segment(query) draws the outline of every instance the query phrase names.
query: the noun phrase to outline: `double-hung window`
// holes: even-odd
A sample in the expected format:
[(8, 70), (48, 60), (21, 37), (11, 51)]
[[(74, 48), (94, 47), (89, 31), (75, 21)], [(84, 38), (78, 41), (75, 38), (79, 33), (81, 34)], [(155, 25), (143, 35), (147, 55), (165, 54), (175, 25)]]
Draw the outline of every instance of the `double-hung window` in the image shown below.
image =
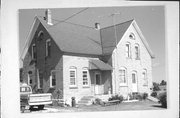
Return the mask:
[(83, 86), (88, 86), (89, 85), (88, 76), (88, 70), (87, 69), (83, 69), (82, 73), (83, 79)]
[(142, 73), (142, 77), (143, 81), (144, 81), (143, 86), (148, 86), (147, 71), (145, 68)]
[(70, 86), (75, 87), (76, 85), (76, 68), (72, 68), (69, 70), (70, 82)]
[(122, 85), (126, 85), (127, 84), (126, 73), (126, 69), (125, 68), (121, 68), (119, 71), (119, 77), (121, 86)]
[(51, 72), (50, 81), (50, 87), (55, 87), (56, 85), (56, 72), (54, 71)]

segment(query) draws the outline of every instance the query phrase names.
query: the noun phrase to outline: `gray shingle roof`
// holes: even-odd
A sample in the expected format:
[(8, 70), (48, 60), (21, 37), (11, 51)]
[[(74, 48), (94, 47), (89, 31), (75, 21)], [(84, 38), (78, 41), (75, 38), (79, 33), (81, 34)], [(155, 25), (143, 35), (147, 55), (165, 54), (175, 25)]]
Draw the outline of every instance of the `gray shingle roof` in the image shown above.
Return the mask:
[[(79, 26), (64, 22), (58, 23), (52, 26), (48, 25), (44, 19), (40, 17), (37, 17), (43, 25), (47, 30), (51, 36), (55, 41), (61, 50), (65, 52), (75, 53), (82, 54), (103, 55), (101, 54), (111, 54), (114, 49), (116, 45), (116, 42), (114, 32), (115, 31), (113, 26), (108, 27), (97, 30), (95, 28), (91, 28), (83, 27)], [(119, 40), (118, 39), (117, 44), (121, 38), (132, 22), (134, 20), (130, 20), (132, 21), (129, 21), (119, 24), (116, 25), (117, 33), (118, 31), (117, 36)]]

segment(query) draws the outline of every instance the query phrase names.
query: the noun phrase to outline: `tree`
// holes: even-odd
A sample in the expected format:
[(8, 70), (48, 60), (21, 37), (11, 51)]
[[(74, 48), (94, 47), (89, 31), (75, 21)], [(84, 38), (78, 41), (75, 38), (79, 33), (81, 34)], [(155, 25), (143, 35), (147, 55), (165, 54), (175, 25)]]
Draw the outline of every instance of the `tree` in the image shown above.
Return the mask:
[(164, 80), (162, 80), (160, 84), (161, 85), (166, 85), (166, 81)]

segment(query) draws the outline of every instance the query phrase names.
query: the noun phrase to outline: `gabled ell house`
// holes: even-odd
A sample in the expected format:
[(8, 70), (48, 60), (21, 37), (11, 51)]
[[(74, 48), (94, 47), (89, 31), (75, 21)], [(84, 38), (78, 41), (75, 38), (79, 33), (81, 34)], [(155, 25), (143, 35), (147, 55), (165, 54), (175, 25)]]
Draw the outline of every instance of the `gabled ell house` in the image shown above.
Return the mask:
[(56, 90), (62, 90), (63, 98), (67, 101), (71, 101), (71, 97), (75, 97), (77, 101), (86, 96), (92, 96), (108, 94), (122, 94), (126, 100), (129, 94), (145, 92), (149, 94), (152, 86), (152, 58), (154, 58), (153, 54), (147, 42), (137, 24), (135, 20), (130, 20), (122, 23), (107, 27), (101, 28), (99, 23), (95, 23), (95, 27), (88, 27), (66, 22), (57, 22), (51, 18), (51, 11), (47, 9), (45, 17), (36, 16), (31, 29), (24, 49), (21, 58), (23, 61), (23, 82), (25, 82), (32, 86), (33, 92), (36, 92), (40, 90), (44, 92), (50, 92), (52, 93)]

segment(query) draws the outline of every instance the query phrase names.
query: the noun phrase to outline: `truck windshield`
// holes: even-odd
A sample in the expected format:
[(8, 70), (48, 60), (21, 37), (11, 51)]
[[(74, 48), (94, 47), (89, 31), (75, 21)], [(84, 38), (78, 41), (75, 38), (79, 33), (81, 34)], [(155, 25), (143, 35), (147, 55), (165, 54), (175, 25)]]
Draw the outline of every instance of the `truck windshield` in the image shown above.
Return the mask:
[(30, 92), (31, 91), (29, 87), (20, 87), (20, 92)]

